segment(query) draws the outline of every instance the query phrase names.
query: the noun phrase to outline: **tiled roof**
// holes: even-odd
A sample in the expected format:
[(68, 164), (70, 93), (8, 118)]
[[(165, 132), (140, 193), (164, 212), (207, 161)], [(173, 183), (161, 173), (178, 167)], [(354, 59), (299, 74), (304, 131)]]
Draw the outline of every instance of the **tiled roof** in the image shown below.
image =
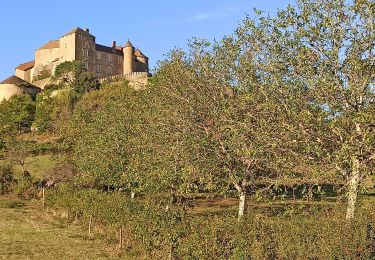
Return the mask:
[(79, 27), (77, 27), (67, 33), (63, 35), (63, 37), (74, 33), (79, 33), (88, 35), (92, 35), (90, 33), (84, 30)]
[(35, 61), (33, 60), (19, 65), (15, 68), (23, 71), (25, 71), (33, 68), (35, 64)]
[(22, 79), (18, 77), (13, 75), (1, 82), (0, 83), (1, 84), (10, 84), (19, 85), (25, 83), (29, 83), (27, 82)]
[(137, 49), (134, 51), (134, 55), (138, 57), (142, 57), (147, 58), (140, 50), (141, 49)]
[(123, 53), (120, 49), (116, 48), (114, 49), (111, 47), (103, 46), (105, 45), (96, 44), (95, 49), (96, 47), (96, 51), (104, 52), (108, 53), (112, 53), (117, 55), (121, 55), (122, 57)]
[(18, 77), (13, 75), (1, 82), (0, 83), (1, 84), (11, 84), (15, 85), (20, 88), (29, 93), (29, 91), (35, 91), (40, 92), (41, 90), (41, 89), (22, 79)]
[(40, 49), (39, 47), (39, 50), (45, 49), (49, 49), (58, 48), (60, 47), (60, 43), (59, 40), (53, 40), (49, 41), (47, 44), (43, 45)]

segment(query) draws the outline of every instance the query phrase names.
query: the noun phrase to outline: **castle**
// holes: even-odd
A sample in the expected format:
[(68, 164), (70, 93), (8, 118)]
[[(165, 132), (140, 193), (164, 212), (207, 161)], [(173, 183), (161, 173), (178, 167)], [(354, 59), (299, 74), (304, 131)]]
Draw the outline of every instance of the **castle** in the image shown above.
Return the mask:
[[(41, 85), (36, 82), (37, 76), (46, 71), (53, 73), (56, 67), (63, 62), (77, 60), (83, 63), (87, 71), (93, 74), (98, 79), (108, 78), (121, 75), (130, 76), (134, 74), (146, 77), (149, 76), (148, 57), (143, 54), (140, 49), (134, 47), (128, 40), (124, 46), (118, 46), (114, 40), (111, 47), (101, 45), (96, 43), (96, 37), (89, 32), (89, 29), (82, 29), (78, 27), (63, 35), (57, 40), (51, 40), (40, 48), (35, 51), (35, 60), (18, 65), (15, 70), (15, 75), (7, 79), (0, 83), (0, 103), (3, 90), (2, 85), (10, 82), (22, 80), (33, 84), (39, 87), (43, 88), (43, 84)], [(7, 93), (6, 97), (10, 96), (11, 93)]]
[(50, 41), (35, 51), (35, 60), (19, 65), (16, 69), (16, 76), (28, 82), (32, 82), (34, 77), (46, 68), (50, 69), (53, 72), (57, 65), (63, 62), (77, 60), (83, 62), (87, 71), (90, 72), (98, 78), (103, 78), (111, 76), (131, 73), (136, 72), (144, 72), (148, 73), (148, 58), (139, 49), (135, 49), (129, 40), (124, 46), (118, 46), (114, 40), (111, 47), (104, 46), (96, 43), (96, 37), (89, 33), (89, 29), (82, 29), (78, 27), (65, 34), (58, 39)]
[[(17, 66), (15, 75), (8, 78), (0, 83), (0, 102), (4, 99), (9, 99), (12, 95), (29, 94), (34, 94), (40, 92), (49, 81), (45, 82), (38, 81), (38, 76), (42, 73), (46, 71), (53, 74), (57, 66), (66, 61), (72, 61), (77, 60), (82, 62), (88, 72), (92, 73), (95, 77), (101, 81), (104, 79), (120, 77), (143, 84), (146, 82), (149, 75), (148, 58), (138, 48), (134, 48), (130, 41), (127, 41), (124, 46), (118, 46), (114, 40), (111, 47), (97, 44), (95, 36), (90, 33), (89, 29), (82, 29), (78, 27), (65, 34), (58, 39), (50, 41), (35, 51), (35, 59)], [(25, 88), (26, 83), (32, 83)]]

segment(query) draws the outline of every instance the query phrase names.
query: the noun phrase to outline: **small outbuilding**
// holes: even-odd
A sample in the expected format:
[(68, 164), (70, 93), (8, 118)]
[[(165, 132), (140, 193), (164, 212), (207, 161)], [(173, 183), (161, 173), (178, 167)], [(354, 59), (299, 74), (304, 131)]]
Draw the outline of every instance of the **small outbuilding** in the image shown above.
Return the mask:
[(40, 88), (33, 85), (16, 76), (11, 76), (0, 83), (0, 101), (1, 103), (4, 99), (7, 100), (13, 96), (16, 95), (21, 95), (26, 94), (30, 95), (34, 98), (38, 93), (42, 92)]

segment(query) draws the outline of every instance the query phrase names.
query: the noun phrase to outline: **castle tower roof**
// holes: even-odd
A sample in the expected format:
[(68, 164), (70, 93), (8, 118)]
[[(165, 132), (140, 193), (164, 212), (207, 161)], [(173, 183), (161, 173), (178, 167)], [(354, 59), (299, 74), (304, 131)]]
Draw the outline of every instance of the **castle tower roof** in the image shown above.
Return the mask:
[(128, 40), (125, 45), (125, 47), (133, 47), (133, 46), (130, 41), (131, 40)]
[(140, 49), (137, 48), (134, 52), (134, 54), (136, 57), (140, 57), (147, 58), (140, 50)]

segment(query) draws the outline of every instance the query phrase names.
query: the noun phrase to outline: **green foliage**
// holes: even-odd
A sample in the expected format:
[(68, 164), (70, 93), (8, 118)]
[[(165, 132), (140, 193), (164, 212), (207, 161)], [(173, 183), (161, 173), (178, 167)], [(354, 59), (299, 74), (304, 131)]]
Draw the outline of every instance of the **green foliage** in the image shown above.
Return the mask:
[(50, 78), (52, 75), (51, 69), (47, 66), (45, 66), (42, 68), (43, 69), (39, 71), (37, 75), (34, 75), (33, 80), (33, 82), (41, 80), (48, 78)]
[(73, 61), (71, 62), (66, 62), (59, 64), (56, 68), (54, 77), (55, 81), (59, 82), (56, 86), (56, 84), (47, 85), (42, 94), (38, 95), (36, 102), (36, 110), (35, 121), (32, 123), (34, 128), (41, 132), (49, 131), (54, 133), (58, 130), (60, 125), (64, 125), (70, 117), (73, 108), (83, 94), (93, 90), (98, 89), (100, 85), (93, 75), (85, 71), (83, 64), (78, 61)]
[(60, 64), (55, 68), (54, 77), (59, 80), (60, 80), (64, 83), (69, 83), (67, 84), (74, 82), (79, 76), (81, 74), (85, 71), (85, 68), (83, 63), (79, 61), (67, 61)]
[(63, 130), (66, 143), (73, 150), (69, 157), (81, 174), (78, 181), (84, 183), (97, 186), (105, 186), (115, 188), (120, 188), (135, 189), (135, 183), (143, 182), (141, 168), (146, 162), (142, 163), (142, 157), (145, 152), (142, 148), (145, 140), (141, 140), (144, 134), (145, 115), (141, 113), (143, 104), (140, 98), (140, 93), (125, 85), (114, 85), (97, 91), (93, 91), (83, 97), (76, 107), (70, 124)]
[(50, 89), (37, 96), (36, 105), (35, 119), (33, 125), (34, 128), (41, 132), (49, 131), (54, 132), (58, 131), (60, 125), (64, 124), (69, 120), (71, 112), (73, 108), (76, 97), (75, 93), (69, 88), (65, 88), (61, 89), (54, 90)]
[(14, 176), (11, 166), (8, 164), (4, 164), (6, 165), (0, 165), (0, 194), (3, 195), (11, 191), (11, 188), (14, 181)]
[(38, 195), (38, 190), (36, 186), (33, 182), (33, 179), (28, 172), (24, 172), (21, 176), (21, 177), (17, 179), (17, 183), (14, 188), (14, 192), (16, 195), (25, 199), (29, 199), (36, 198)]
[(6, 152), (9, 148), (16, 137), (18, 133), (22, 131), (24, 127), (29, 128), (34, 120), (35, 112), (35, 104), (31, 97), (27, 95), (23, 95), (21, 96), (12, 96), (9, 100), (5, 100), (0, 103), (0, 158), (4, 157)]
[(92, 190), (79, 190), (65, 186), (60, 189), (47, 194), (48, 204), (61, 209), (69, 209), (70, 215), (74, 216), (78, 211), (84, 223), (88, 223), (91, 215), (95, 220), (96, 225), (118, 228), (122, 227), (125, 233), (130, 235), (127, 239), (128, 250), (134, 250), (138, 256), (142, 255), (164, 259), (168, 257), (172, 245), (174, 257), (186, 259), (305, 259), (313, 257), (317, 259), (334, 258), (351, 259), (355, 258), (368, 259), (375, 251), (374, 243), (375, 236), (373, 224), (375, 220), (374, 205), (370, 203), (363, 204), (359, 210), (356, 222), (349, 223), (344, 220), (344, 210), (340, 207), (311, 208), (309, 212), (296, 206), (294, 215), (285, 216), (278, 214), (267, 214), (256, 209), (246, 215), (245, 221), (240, 222), (232, 215), (223, 214), (213, 215), (194, 215), (180, 207), (176, 207), (168, 203), (168, 198), (161, 196), (145, 198), (141, 201), (130, 200), (127, 195), (117, 192), (109, 193)]
[(69, 85), (76, 93), (81, 94), (96, 89), (98, 89), (100, 85), (93, 75), (87, 72), (86, 71), (83, 63), (79, 61), (67, 61), (58, 65), (55, 70), (55, 76), (54, 74), (55, 79), (59, 81), (63, 84)]
[(35, 111), (35, 106), (34, 102), (29, 95), (25, 95), (17, 96), (17, 95), (12, 97), (8, 100), (6, 100), (0, 103), (0, 123), (2, 126), (1, 130), (4, 134), (9, 133), (15, 130), (19, 130), (23, 127), (30, 127), (34, 119)]

